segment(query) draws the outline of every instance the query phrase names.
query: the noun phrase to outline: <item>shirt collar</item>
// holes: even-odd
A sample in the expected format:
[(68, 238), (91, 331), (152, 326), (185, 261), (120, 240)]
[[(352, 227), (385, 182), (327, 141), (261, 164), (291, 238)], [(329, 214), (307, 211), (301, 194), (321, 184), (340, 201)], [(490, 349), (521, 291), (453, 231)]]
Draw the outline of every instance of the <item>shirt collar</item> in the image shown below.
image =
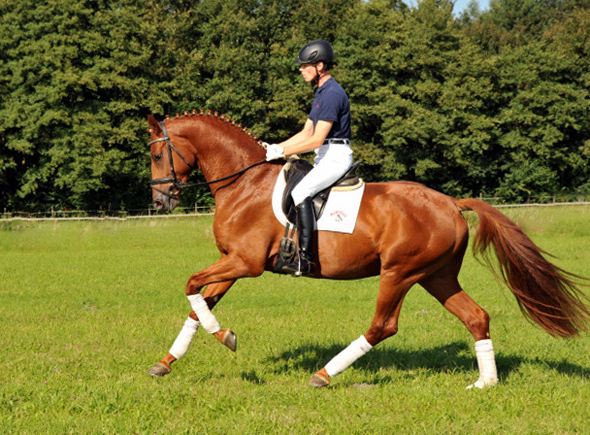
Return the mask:
[(331, 77), (320, 87), (316, 88), (315, 93), (317, 94), (321, 92), (327, 88), (332, 87), (330, 86), (334, 83), (334, 79), (335, 78)]

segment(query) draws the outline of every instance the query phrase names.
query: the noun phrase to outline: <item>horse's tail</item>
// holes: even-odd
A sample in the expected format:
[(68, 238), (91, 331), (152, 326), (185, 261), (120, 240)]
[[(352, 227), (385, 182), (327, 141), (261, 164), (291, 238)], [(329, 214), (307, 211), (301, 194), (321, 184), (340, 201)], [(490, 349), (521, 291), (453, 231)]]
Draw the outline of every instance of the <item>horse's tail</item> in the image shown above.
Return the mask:
[[(462, 199), (457, 201), (457, 205), (461, 211), (470, 210), (476, 212), (479, 218), (479, 225), (475, 235), (473, 245), (474, 253), (482, 255), (486, 261), (488, 267), (505, 282), (516, 298), (523, 315), (537, 324), (553, 336), (570, 337), (587, 330), (587, 323), (590, 318), (590, 313), (585, 303), (589, 300), (578, 287), (587, 283), (588, 279), (570, 273), (547, 261), (542, 254), (547, 254), (528, 237), (521, 228), (489, 204), (476, 199)], [(491, 243), (494, 247), (499, 268), (494, 263), (486, 251)], [(495, 273), (498, 268), (500, 273)]]

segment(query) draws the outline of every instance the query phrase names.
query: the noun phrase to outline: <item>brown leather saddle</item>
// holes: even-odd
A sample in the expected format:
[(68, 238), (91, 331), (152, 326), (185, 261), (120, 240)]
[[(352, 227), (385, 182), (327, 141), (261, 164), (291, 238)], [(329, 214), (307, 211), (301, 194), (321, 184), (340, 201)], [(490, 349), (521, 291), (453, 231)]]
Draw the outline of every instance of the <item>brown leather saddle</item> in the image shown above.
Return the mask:
[[(289, 222), (296, 223), (296, 212), (294, 202), (291, 195), (292, 191), (303, 178), (313, 169), (313, 165), (309, 161), (302, 159), (291, 159), (287, 164), (284, 173), (286, 184), (282, 200), (282, 210)], [(352, 190), (356, 187), (360, 187), (363, 181), (356, 176), (356, 171), (361, 162), (355, 162), (344, 175), (331, 186), (323, 190), (314, 196), (313, 201), (316, 219), (319, 219), (324, 209), (326, 203), (333, 188), (349, 188)]]

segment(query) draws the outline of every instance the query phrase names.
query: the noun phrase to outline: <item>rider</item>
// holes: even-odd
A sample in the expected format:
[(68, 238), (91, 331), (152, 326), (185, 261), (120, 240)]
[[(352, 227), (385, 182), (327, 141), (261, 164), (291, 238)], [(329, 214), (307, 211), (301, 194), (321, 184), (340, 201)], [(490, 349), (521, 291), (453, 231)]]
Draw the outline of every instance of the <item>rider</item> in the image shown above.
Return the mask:
[(314, 167), (293, 190), (292, 195), (296, 208), (299, 239), (299, 254), (297, 259), (290, 264), (283, 267), (284, 271), (297, 276), (314, 274), (313, 255), (313, 241), (315, 225), (315, 216), (312, 201), (312, 197), (335, 182), (345, 174), (352, 164), (352, 151), (350, 147), (351, 129), (350, 107), (347, 94), (332, 76), (330, 70), (334, 62), (334, 55), (332, 47), (327, 41), (317, 40), (307, 44), (300, 51), (295, 63), (301, 64), (299, 69), (305, 81), (315, 85), (315, 96), (310, 113), (302, 130), (290, 138), (279, 144), (269, 145), (267, 149), (267, 161), (306, 152), (315, 151)]

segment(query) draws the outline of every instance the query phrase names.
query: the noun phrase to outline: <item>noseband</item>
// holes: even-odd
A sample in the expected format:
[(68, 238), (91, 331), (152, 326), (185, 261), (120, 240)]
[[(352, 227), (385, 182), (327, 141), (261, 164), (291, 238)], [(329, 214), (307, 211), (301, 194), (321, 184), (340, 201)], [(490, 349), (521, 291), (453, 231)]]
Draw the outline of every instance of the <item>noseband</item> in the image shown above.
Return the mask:
[[(169, 159), (171, 176), (157, 179), (152, 179), (150, 183), (152, 189), (157, 191), (170, 198), (171, 199), (178, 200), (178, 194), (171, 193), (175, 188), (179, 193), (182, 189), (203, 185), (208, 185), (224, 181), (241, 175), (253, 167), (266, 163), (266, 159), (264, 159), (251, 165), (246, 168), (226, 177), (212, 181), (196, 183), (185, 183), (178, 179), (175, 173), (172, 150), (188, 165), (191, 170), (195, 169), (171, 142), (166, 128), (163, 121), (158, 123), (160, 124), (164, 137), (153, 140), (148, 143), (148, 147), (155, 143), (165, 141)], [(165, 184), (167, 183), (172, 183), (169, 193), (155, 186), (161, 184)]]

